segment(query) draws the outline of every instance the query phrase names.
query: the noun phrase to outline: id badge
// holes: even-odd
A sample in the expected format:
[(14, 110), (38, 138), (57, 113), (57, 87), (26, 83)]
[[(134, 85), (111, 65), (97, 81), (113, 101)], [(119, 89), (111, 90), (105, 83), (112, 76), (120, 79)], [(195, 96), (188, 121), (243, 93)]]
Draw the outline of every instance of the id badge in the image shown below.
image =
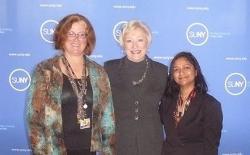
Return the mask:
[(82, 120), (79, 120), (80, 125), (80, 129), (83, 129), (90, 128), (90, 118), (86, 118)]

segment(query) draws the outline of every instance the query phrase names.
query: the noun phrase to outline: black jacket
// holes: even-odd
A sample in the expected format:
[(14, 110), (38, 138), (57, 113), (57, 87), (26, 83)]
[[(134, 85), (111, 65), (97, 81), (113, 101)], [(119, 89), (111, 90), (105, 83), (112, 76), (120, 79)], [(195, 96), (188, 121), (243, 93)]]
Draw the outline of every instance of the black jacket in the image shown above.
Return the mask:
[[(142, 84), (139, 86), (133, 86), (131, 83), (130, 78), (126, 72), (125, 66), (124, 62), (126, 58), (121, 58), (123, 59), (118, 59), (109, 61), (104, 64), (104, 66), (108, 74), (110, 80), (113, 99), (114, 104), (114, 108), (116, 120), (117, 154), (120, 155), (160, 155), (163, 139), (163, 130), (158, 111), (159, 107), (159, 104), (166, 86), (167, 74), (167, 66), (154, 61), (148, 58), (149, 62), (149, 66), (148, 73)], [(138, 116), (138, 120), (135, 120), (137, 114)], [(138, 104), (134, 103), (138, 100)]]
[(189, 107), (180, 121), (177, 127), (175, 127), (173, 113), (175, 109), (178, 97), (169, 97), (164, 99), (160, 107), (160, 111), (161, 119), (163, 122), (166, 135), (166, 139), (164, 142), (163, 148), (162, 155), (218, 155), (218, 148), (220, 141), (222, 126), (222, 121), (223, 119), (221, 106), (219, 102), (215, 98), (210, 95), (206, 94), (197, 94), (191, 102)]

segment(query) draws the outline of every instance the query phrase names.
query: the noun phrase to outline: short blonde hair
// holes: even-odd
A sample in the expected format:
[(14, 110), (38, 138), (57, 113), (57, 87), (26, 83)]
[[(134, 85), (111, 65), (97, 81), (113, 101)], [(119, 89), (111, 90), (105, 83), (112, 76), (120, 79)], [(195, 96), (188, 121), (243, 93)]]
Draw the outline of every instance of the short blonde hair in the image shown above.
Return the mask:
[(121, 35), (119, 37), (119, 42), (122, 47), (124, 47), (124, 38), (127, 33), (131, 31), (136, 29), (140, 29), (143, 30), (143, 31), (146, 35), (148, 43), (148, 45), (150, 45), (152, 40), (152, 36), (150, 28), (144, 23), (142, 21), (136, 20), (131, 20), (129, 21), (127, 22), (129, 23), (124, 24), (122, 28)]

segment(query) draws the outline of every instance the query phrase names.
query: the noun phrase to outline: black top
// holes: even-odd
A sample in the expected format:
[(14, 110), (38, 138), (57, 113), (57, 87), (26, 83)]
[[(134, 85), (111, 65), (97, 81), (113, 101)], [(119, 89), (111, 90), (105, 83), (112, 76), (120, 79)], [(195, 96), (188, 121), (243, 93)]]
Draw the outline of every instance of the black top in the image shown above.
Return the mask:
[(144, 72), (145, 72), (146, 62), (145, 60), (137, 63), (128, 60), (126, 56), (125, 58), (108, 61), (103, 64), (109, 76), (112, 92), (116, 122), (116, 149), (118, 155), (160, 155), (163, 138), (163, 132), (158, 111), (158, 107), (162, 96), (165, 89), (167, 76), (167, 67), (164, 65), (154, 61), (148, 58), (149, 66), (147, 74), (142, 83), (141, 83), (133, 87), (132, 81), (136, 81), (140, 80)]
[[(90, 148), (91, 136), (91, 128), (81, 129), (79, 124), (77, 121), (77, 97), (73, 90), (73, 89), (69, 80), (67, 76), (63, 74), (63, 78), (62, 99), (62, 120), (63, 126), (64, 142), (67, 149), (71, 150), (88, 149)], [(87, 103), (88, 107), (86, 111), (87, 113), (87, 117), (90, 118), (90, 121), (92, 125), (92, 110), (93, 100), (92, 98), (93, 94), (91, 86), (89, 77), (87, 77), (87, 96), (86, 94), (87, 99)], [(76, 79), (79, 80), (81, 79)]]
[(164, 99), (160, 107), (160, 112), (161, 118), (163, 122), (166, 135), (166, 139), (163, 146), (163, 150), (162, 155), (218, 155), (218, 148), (220, 141), (222, 126), (222, 121), (223, 119), (221, 105), (215, 98), (208, 94), (198, 94), (191, 100), (190, 105), (184, 115), (179, 122), (177, 127), (175, 127), (175, 120), (173, 116), (177, 103), (178, 95), (171, 97), (164, 98)]
[[(126, 77), (128, 78), (126, 82), (128, 82), (128, 84), (132, 86), (132, 81), (137, 81), (141, 79), (144, 72), (145, 72), (146, 66), (146, 60), (144, 60), (140, 62), (136, 62), (130, 61), (126, 56), (124, 63), (124, 71), (125, 71), (127, 76)], [(147, 75), (149, 74), (148, 72), (150, 71), (147, 71)], [(145, 82), (145, 78), (144, 81), (142, 82)]]

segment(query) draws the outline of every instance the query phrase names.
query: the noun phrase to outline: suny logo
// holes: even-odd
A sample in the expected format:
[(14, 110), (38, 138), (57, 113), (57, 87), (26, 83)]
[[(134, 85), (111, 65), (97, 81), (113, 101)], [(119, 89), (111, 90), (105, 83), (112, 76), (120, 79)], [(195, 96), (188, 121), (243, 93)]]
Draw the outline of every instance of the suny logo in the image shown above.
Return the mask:
[(45, 20), (47, 21), (43, 22), (40, 28), (40, 34), (43, 40), (49, 43), (53, 43), (53, 36), (55, 29), (55, 28), (58, 23), (57, 21), (53, 20)]
[(192, 45), (197, 46), (201, 46), (203, 45), (207, 42), (209, 35), (208, 29), (204, 24), (200, 23), (193, 23), (189, 26), (188, 27), (186, 31), (186, 35), (188, 42)]
[(119, 38), (121, 34), (122, 29), (124, 24), (127, 24), (127, 21), (121, 21), (117, 23), (113, 28), (113, 36), (115, 40), (119, 43)]
[(228, 75), (225, 80), (225, 90), (231, 95), (240, 95), (245, 91), (247, 82), (245, 76), (240, 73), (232, 73)]
[(12, 71), (9, 76), (9, 81), (10, 85), (14, 90), (19, 91), (25, 91), (30, 85), (31, 79), (30, 75), (26, 70), (22, 69), (16, 69)]

